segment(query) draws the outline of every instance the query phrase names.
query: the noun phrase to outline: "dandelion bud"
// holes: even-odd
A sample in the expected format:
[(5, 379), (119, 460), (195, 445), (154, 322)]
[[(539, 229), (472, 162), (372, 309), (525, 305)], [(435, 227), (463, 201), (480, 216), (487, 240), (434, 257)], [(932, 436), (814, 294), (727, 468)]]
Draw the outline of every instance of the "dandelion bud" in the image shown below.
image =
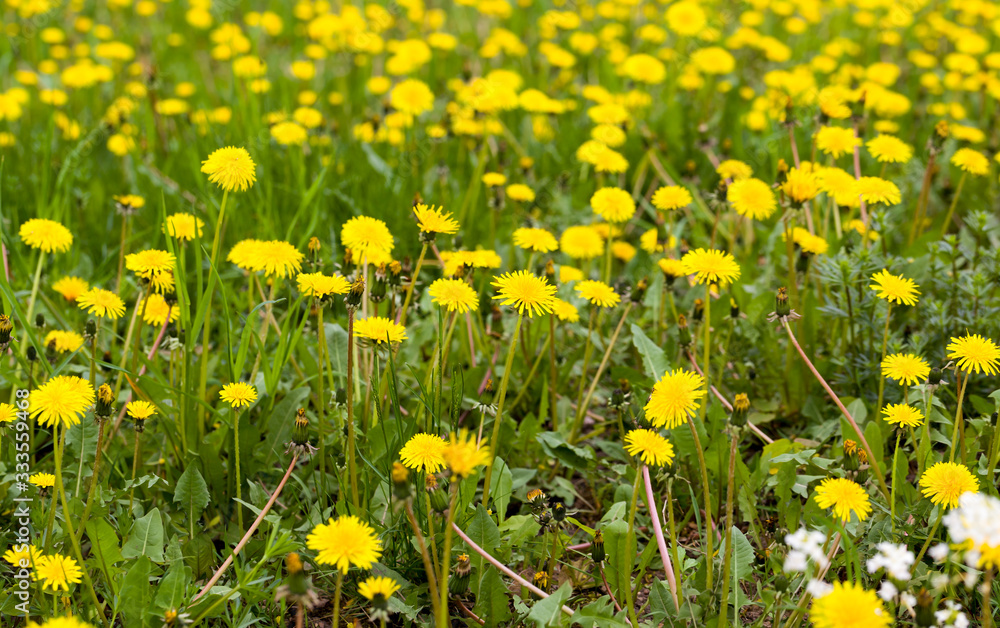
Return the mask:
[(8, 347), (12, 340), (12, 336), (14, 328), (12, 321), (7, 315), (0, 314), (0, 351), (4, 350)]
[(35, 327), (39, 329), (44, 329), (46, 325), (46, 321), (44, 315), (40, 313), (37, 313), (35, 319)]
[(917, 626), (924, 627), (928, 627), (937, 625), (935, 614), (935, 606), (933, 596), (923, 587), (918, 593), (916, 602), (915, 617), (915, 622)]
[(308, 243), (308, 250), (316, 255), (321, 249), (321, 243), (319, 239), (315, 237), (311, 237)]
[(494, 390), (494, 384), (492, 378), (488, 378), (490, 379), (487, 379), (486, 385), (484, 389), (484, 393), (492, 393)]
[(372, 302), (379, 303), (384, 300), (387, 290), (387, 274), (385, 264), (379, 266), (375, 273), (374, 281), (371, 287), (369, 297)]
[(635, 286), (631, 294), (631, 301), (635, 304), (641, 303), (648, 287), (648, 283), (644, 277)]
[(554, 501), (551, 506), (551, 510), (553, 519), (557, 522), (561, 522), (565, 520), (567, 513), (565, 505), (560, 501)]
[[(549, 576), (547, 572), (543, 571), (537, 571), (533, 577), (533, 582), (536, 587), (542, 591), (547, 593), (549, 582)], [(532, 597), (535, 599), (540, 599), (540, 596), (532, 592)]]
[(343, 387), (338, 387), (334, 394), (334, 404), (339, 407), (342, 407), (346, 405), (346, 398), (347, 400), (346, 389)]
[(85, 324), (85, 337), (89, 339), (93, 339), (96, 335), (97, 331), (97, 326), (96, 322), (92, 319), (88, 319)]
[(935, 367), (930, 370), (927, 383), (931, 386), (938, 386), (941, 381), (943, 373), (940, 368)]
[(544, 493), (541, 489), (534, 489), (526, 495), (529, 504), (536, 513), (544, 509), (546, 501), (546, 497)]
[(596, 530), (591, 546), (591, 553), (593, 561), (598, 564), (603, 563), (606, 558), (606, 551), (602, 532), (600, 530)]
[(400, 500), (407, 500), (410, 496), (409, 470), (399, 462), (394, 462), (391, 473), (393, 484), (394, 495)]
[(299, 408), (296, 413), (292, 438), (286, 448), (286, 453), (293, 453), (298, 456), (303, 457), (310, 455), (316, 451), (315, 447), (310, 444), (308, 431), (309, 421), (303, 408)]
[(34, 346), (29, 346), (26, 352), (26, 357), (29, 362), (33, 362), (38, 359), (38, 355), (37, 351)]
[(431, 505), (434, 511), (438, 513), (444, 513), (448, 508), (448, 497), (447, 492), (440, 488), (436, 488), (430, 493)]
[(612, 395), (608, 402), (608, 407), (620, 412), (629, 405), (628, 398), (628, 394), (620, 388), (617, 388), (612, 391)]
[(402, 283), (402, 266), (399, 261), (393, 260), (388, 266), (388, 284), (393, 287), (399, 287)]
[(548, 280), (553, 283), (556, 283), (555, 278), (556, 273), (554, 263), (552, 259), (549, 259), (546, 263), (545, 270), (545, 274)]
[(361, 304), (365, 290), (365, 282), (362, 277), (358, 277), (351, 286), (350, 290), (345, 297), (345, 306), (351, 309), (357, 309)]
[(531, 157), (524, 156), (519, 159), (519, 165), (522, 170), (527, 171), (533, 167), (534, 161)]
[(699, 298), (695, 300), (694, 305), (694, 309), (692, 317), (695, 322), (699, 322), (703, 319), (704, 313), (704, 309), (705, 305), (703, 300)]
[(677, 331), (678, 329), (678, 342), (681, 347), (684, 348), (690, 347), (692, 343), (692, 337), (688, 326), (686, 317), (682, 314), (678, 316)]
[(739, 305), (735, 300), (731, 298), (730, 301), (730, 317), (734, 319), (738, 319), (740, 314), (740, 309)]
[(285, 559), (286, 577), (283, 584), (276, 589), (275, 601), (285, 600), (290, 603), (297, 604), (307, 609), (315, 608), (319, 600), (312, 586), (311, 579), (306, 576), (301, 558), (297, 553), (292, 552), (286, 555)]
[(95, 407), (95, 416), (99, 419), (108, 419), (114, 412), (114, 403), (115, 399), (113, 391), (106, 382), (98, 388), (96, 397), (97, 399)]
[(452, 595), (462, 595), (466, 593), (469, 585), (471, 570), (471, 562), (467, 554), (462, 554), (457, 557), (452, 576), (448, 583), (449, 591)]
[(786, 591), (788, 587), (789, 583), (788, 579), (785, 575), (780, 575), (774, 580), (774, 585), (777, 592), (782, 593)]
[(790, 316), (791, 311), (787, 293), (787, 288), (783, 287), (780, 287), (777, 292), (776, 297), (776, 307), (775, 312), (779, 318)]
[(730, 420), (733, 426), (742, 427), (746, 425), (750, 406), (750, 402), (748, 396), (744, 393), (740, 393), (734, 398), (733, 409)]

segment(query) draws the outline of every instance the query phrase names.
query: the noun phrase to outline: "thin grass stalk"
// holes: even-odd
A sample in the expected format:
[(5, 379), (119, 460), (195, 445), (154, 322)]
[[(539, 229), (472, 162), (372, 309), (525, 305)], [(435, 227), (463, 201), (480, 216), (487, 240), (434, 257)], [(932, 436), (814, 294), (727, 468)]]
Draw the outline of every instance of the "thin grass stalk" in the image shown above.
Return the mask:
[[(635, 524), (640, 486), (642, 479), (642, 475), (638, 469), (636, 469), (636, 476), (634, 481), (629, 513), (626, 555), (630, 559), (635, 554), (637, 546), (637, 538)], [(628, 614), (634, 626), (639, 626), (637, 615), (633, 598), (632, 583), (631, 579), (632, 577), (630, 570), (628, 577), (629, 581), (625, 587), (625, 601)]]
[(439, 599), (439, 595), (437, 587), (437, 575), (430, 559), (426, 543), (424, 537), (416, 520), (412, 506), (412, 499), (407, 499), (405, 503), (405, 507), (408, 520), (414, 532), (420, 551), (423, 564), (428, 580), (428, 588), (434, 616), (438, 616)]
[[(198, 396), (204, 400), (206, 396), (208, 368), (208, 359), (211, 336), (212, 302), (214, 293), (215, 273), (210, 271), (209, 285), (205, 293), (200, 296), (207, 299), (202, 338), (202, 353), (200, 365)], [(225, 190), (223, 196), (215, 229), (210, 257), (210, 267), (217, 268), (218, 252), (220, 244), (229, 192)], [(199, 405), (198, 412), (198, 418), (199, 422), (204, 420), (205, 408)]]
[(410, 281), (407, 287), (405, 298), (399, 316), (399, 324), (405, 326), (407, 318), (408, 309), (412, 299), (414, 288), (425, 258), (428, 248), (428, 243), (424, 242), (419, 255)]
[(732, 535), (734, 512), (735, 482), (735, 470), (739, 441), (739, 428), (730, 428), (730, 445), (727, 484), (725, 554), (723, 563), (722, 582), (721, 611), (718, 624), (719, 628), (725, 628), (729, 625), (728, 610), (731, 565), (734, 552), (732, 545)]
[[(891, 301), (887, 301), (887, 308), (880, 358), (880, 364), (884, 361), (886, 354), (892, 305)], [(876, 412), (881, 411), (884, 397), (884, 392), (885, 376), (880, 370), (879, 379), (878, 402), (877, 400)]]
[(943, 239), (947, 232), (953, 216), (967, 176), (967, 172), (963, 171), (958, 184), (951, 203), (945, 217), (939, 237)]
[(713, 554), (714, 536), (711, 507), (712, 507), (711, 491), (709, 483), (704, 453), (693, 417), (689, 413), (687, 420), (693, 438), (699, 465), (703, 489), (703, 504), (706, 518), (705, 529), (706, 559), (706, 589), (711, 589), (713, 580)]
[(962, 427), (963, 410), (962, 406), (966, 389), (971, 373), (967, 373), (963, 381), (961, 371), (956, 368), (956, 372), (961, 383), (957, 401), (952, 440), (949, 456), (949, 461), (954, 463), (956, 449), (958, 449), (959, 441), (962, 440), (961, 452), (962, 454), (961, 459), (964, 463), (965, 454), (964, 449), (964, 439), (960, 433)]
[(437, 628), (448, 628), (448, 580), (450, 573), (450, 564), (452, 545), (452, 535), (455, 517), (456, 513), (458, 496), (458, 482), (452, 482), (450, 487), (451, 495), (445, 532), (439, 579), (439, 591), (440, 599), (437, 609)]
[(584, 417), (589, 406), (601, 376), (606, 368), (618, 337), (634, 304), (630, 301), (626, 307), (618, 324), (609, 341), (605, 352), (585, 397), (582, 404), (578, 404), (577, 412), (569, 440), (570, 443), (575, 443), (581, 429)]
[[(499, 438), (505, 398), (511, 371), (517, 342), (523, 318), (523, 310), (518, 315), (509, 346), (504, 370), (498, 395), (497, 410), (494, 421), (494, 425), (490, 445), (492, 446), (494, 455), (500, 455), (500, 447)], [(491, 464), (486, 467), (484, 490), (482, 503), (488, 506), (491, 484), (493, 465)]]

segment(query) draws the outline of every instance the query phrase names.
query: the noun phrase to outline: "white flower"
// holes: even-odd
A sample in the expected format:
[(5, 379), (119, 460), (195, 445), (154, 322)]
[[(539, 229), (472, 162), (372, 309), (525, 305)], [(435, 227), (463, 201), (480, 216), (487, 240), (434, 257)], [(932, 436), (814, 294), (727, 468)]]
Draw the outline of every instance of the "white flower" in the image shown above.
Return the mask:
[(939, 543), (932, 547), (928, 552), (931, 558), (937, 562), (940, 562), (946, 559), (950, 551), (948, 545), (944, 543)]
[(946, 608), (935, 612), (935, 618), (941, 628), (968, 628), (969, 624), (968, 618), (961, 610), (959, 605), (952, 600), (947, 600), (945, 603)]
[(891, 582), (887, 580), (882, 582), (877, 595), (883, 600), (887, 602), (891, 602), (895, 598), (898, 593), (898, 588)]
[(796, 550), (790, 550), (784, 561), (783, 570), (787, 573), (801, 573), (806, 571), (808, 564), (807, 556), (803, 552)]
[(940, 573), (936, 573), (931, 576), (931, 585), (933, 589), (938, 590), (946, 588), (949, 584), (949, 577), (945, 574)]
[(972, 589), (977, 583), (980, 572), (974, 570), (965, 573), (963, 577), (964, 582), (967, 589)]
[(965, 560), (968, 565), (975, 567), (978, 563), (980, 556), (978, 549), (985, 545), (992, 547), (1000, 546), (1000, 500), (981, 493), (968, 492), (960, 497), (958, 505), (944, 516), (943, 521), (954, 544), (960, 545), (968, 543), (973, 549), (966, 553)]
[(916, 597), (908, 592), (903, 592), (900, 596), (900, 602), (903, 606), (912, 611), (916, 604)]
[(910, 570), (915, 560), (914, 554), (907, 549), (905, 545), (882, 542), (877, 545), (878, 553), (867, 561), (867, 566), (869, 573), (874, 573), (880, 569), (884, 569), (889, 576), (895, 580), (904, 582), (910, 579)]
[(797, 552), (803, 556), (796, 555), (791, 566), (797, 568), (791, 569), (786, 558), (785, 571), (805, 571), (805, 566), (801, 562), (809, 558), (821, 568), (825, 568), (829, 564), (822, 547), (827, 541), (826, 534), (815, 530), (810, 531), (804, 527), (791, 534), (786, 535), (785, 542), (791, 549), (788, 556), (792, 558), (792, 552)]
[(806, 590), (808, 594), (817, 599), (823, 597), (833, 591), (833, 586), (818, 579), (811, 579), (807, 585)]

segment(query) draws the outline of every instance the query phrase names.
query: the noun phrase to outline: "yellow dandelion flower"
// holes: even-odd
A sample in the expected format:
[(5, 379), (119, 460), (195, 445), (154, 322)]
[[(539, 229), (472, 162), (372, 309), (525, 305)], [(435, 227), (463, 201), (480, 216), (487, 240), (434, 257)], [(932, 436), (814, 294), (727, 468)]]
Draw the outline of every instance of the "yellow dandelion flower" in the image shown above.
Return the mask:
[(488, 466), (492, 464), (492, 459), (489, 446), (483, 445), (477, 445), (475, 436), (468, 433), (464, 428), (459, 434), (452, 433), (443, 453), (444, 459), (451, 473), (459, 478), (465, 478), (472, 474), (479, 466)]
[(815, 172), (810, 169), (792, 168), (787, 172), (785, 181), (781, 184), (781, 189), (786, 196), (796, 203), (801, 204), (810, 200), (819, 194), (820, 190), (819, 180)]
[(390, 597), (402, 588), (393, 579), (385, 576), (370, 576), (358, 586), (358, 593), (370, 601), (382, 602)]
[(224, 147), (213, 152), (202, 163), (201, 172), (209, 175), (209, 181), (217, 185), (227, 192), (235, 190), (245, 191), (251, 187), (256, 180), (255, 165), (250, 155), (244, 148), (236, 147)]
[(863, 201), (869, 204), (897, 205), (901, 200), (901, 195), (898, 187), (890, 181), (876, 177), (862, 177), (855, 182), (855, 194), (861, 197)]
[(942, 505), (948, 508), (956, 508), (960, 496), (967, 492), (973, 492), (978, 491), (979, 481), (966, 466), (952, 462), (940, 462), (933, 465), (924, 472), (919, 481), (922, 494), (930, 499), (934, 505)]
[(594, 212), (609, 222), (616, 223), (626, 222), (632, 218), (636, 210), (635, 202), (627, 191), (619, 188), (607, 187), (600, 189), (591, 196), (590, 203)]
[(58, 222), (46, 219), (32, 218), (22, 224), (19, 231), (19, 235), (22, 241), (31, 248), (38, 249), (45, 253), (64, 252), (68, 250), (73, 242), (72, 233), (64, 226)]
[(167, 217), (165, 224), (165, 232), (170, 236), (179, 240), (185, 241), (189, 241), (201, 236), (204, 223), (201, 219), (190, 214), (181, 212)]
[(652, 204), (658, 209), (666, 211), (680, 209), (690, 204), (693, 200), (689, 191), (683, 186), (665, 186), (658, 189), (654, 194), (652, 198)]
[(685, 421), (699, 406), (699, 400), (705, 397), (704, 380), (701, 376), (693, 372), (680, 369), (673, 371), (668, 370), (656, 383), (644, 408), (647, 418), (654, 427), (672, 429)]
[(52, 330), (45, 336), (43, 344), (47, 347), (52, 347), (58, 353), (74, 352), (84, 345), (84, 338), (79, 334), (72, 331)]
[(863, 521), (868, 517), (872, 510), (869, 498), (863, 487), (853, 481), (842, 478), (827, 478), (822, 481), (815, 491), (815, 498), (818, 505), (823, 509), (832, 508), (835, 515), (845, 522), (849, 520), (852, 512), (856, 514), (859, 520)]
[(80, 423), (81, 418), (94, 403), (96, 395), (92, 385), (86, 380), (78, 377), (60, 375), (50, 379), (33, 391), (31, 397), (31, 416), (44, 426), (49, 427), (59, 424), (66, 428)]
[(714, 249), (700, 249), (689, 251), (681, 260), (686, 274), (696, 276), (697, 283), (717, 283), (724, 286), (739, 278), (741, 273), (740, 267), (733, 255), (726, 252)]
[(19, 545), (14, 545), (4, 553), (3, 560), (15, 568), (28, 568), (36, 564), (42, 555), (41, 551), (33, 545), (23, 544)]
[(895, 276), (884, 269), (870, 277), (874, 283), (869, 287), (878, 294), (876, 296), (892, 303), (903, 304), (911, 306), (916, 305), (920, 293), (917, 286), (913, 280), (906, 278), (901, 275)]
[(224, 386), (220, 392), (220, 398), (234, 409), (238, 409), (242, 407), (248, 407), (257, 400), (257, 392), (254, 386), (243, 382), (234, 382)]
[(459, 223), (452, 218), (452, 214), (444, 211), (440, 208), (423, 204), (417, 204), (413, 209), (420, 231), (424, 233), (445, 234), (453, 234), (457, 232), (459, 228)]
[(814, 138), (817, 148), (825, 154), (829, 155), (836, 159), (845, 154), (849, 153), (853, 153), (855, 147), (860, 146), (860, 139), (857, 138), (852, 128), (836, 127), (824, 126), (815, 133)]
[(757, 220), (763, 220), (769, 218), (774, 212), (777, 207), (777, 201), (773, 191), (769, 185), (757, 178), (747, 178), (733, 182), (727, 189), (727, 199), (737, 213), (743, 216)]
[(77, 304), (80, 308), (97, 317), (115, 320), (121, 317), (125, 311), (125, 305), (121, 298), (113, 292), (105, 289), (97, 288), (92, 288), (82, 294), (77, 299)]
[(546, 278), (536, 276), (526, 270), (495, 276), (492, 284), (499, 292), (492, 299), (501, 300), (501, 305), (506, 305), (516, 308), (522, 315), (526, 310), (530, 318), (538, 314), (551, 313), (556, 287), (548, 283)]
[(882, 409), (882, 413), (886, 421), (891, 424), (903, 427), (916, 427), (922, 425), (924, 417), (921, 411), (913, 407), (906, 404), (891, 404)]
[(998, 364), (1000, 360), (1000, 347), (990, 339), (977, 334), (971, 335), (967, 333), (964, 337), (951, 339), (947, 348), (949, 359), (957, 361), (959, 368), (968, 373), (974, 372), (979, 373), (984, 372), (990, 375), (995, 375), (999, 371)]
[(339, 295), (346, 294), (350, 289), (350, 282), (345, 278), (338, 274), (331, 276), (325, 275), (321, 273), (301, 273), (296, 276), (297, 285), (299, 292), (306, 296), (318, 298), (323, 298), (332, 295)]
[(930, 368), (928, 364), (922, 357), (911, 354), (889, 354), (881, 361), (882, 376), (895, 380), (901, 384), (914, 385), (925, 380), (930, 372)]
[(559, 245), (555, 237), (545, 229), (524, 227), (516, 229), (513, 233), (513, 243), (520, 248), (536, 252), (545, 253), (558, 249)]
[(553, 302), (553, 314), (561, 321), (572, 322), (570, 323), (578, 322), (580, 318), (577, 308), (570, 303), (556, 297)]
[(658, 262), (659, 267), (663, 273), (673, 278), (682, 277), (687, 275), (684, 264), (681, 260), (672, 258), (661, 258)]
[(249, 268), (252, 272), (263, 271), (268, 278), (275, 276), (284, 278), (300, 271), (304, 255), (291, 244), (284, 241), (258, 241), (255, 246), (247, 250), (247, 260)]
[(736, 181), (748, 178), (752, 176), (753, 172), (752, 168), (747, 164), (738, 160), (724, 160), (716, 167), (716, 172), (721, 178)]
[(407, 339), (405, 327), (386, 317), (372, 316), (354, 321), (354, 333), (357, 337), (367, 339), (377, 344), (390, 343), (399, 343)]
[(865, 143), (869, 152), (879, 163), (906, 163), (912, 158), (913, 150), (911, 146), (893, 135), (879, 135)]
[(536, 197), (535, 193), (528, 185), (518, 183), (509, 185), (506, 188), (506, 193), (508, 197), (515, 201), (524, 202), (533, 202)]
[(156, 409), (154, 405), (144, 400), (130, 401), (126, 406), (126, 412), (131, 419), (143, 421), (156, 414)]
[(445, 466), (444, 452), (448, 443), (441, 437), (433, 434), (419, 433), (410, 438), (401, 450), (399, 454), (401, 462), (408, 468), (429, 473), (436, 473)]
[(173, 254), (162, 250), (151, 249), (125, 256), (125, 264), (127, 269), (135, 273), (139, 277), (148, 281), (157, 292), (162, 292), (165, 288), (173, 286), (172, 274), (175, 267), (176, 259)]
[(380, 558), (382, 547), (373, 528), (356, 517), (348, 515), (336, 519), (330, 518), (326, 524), (317, 525), (307, 537), (307, 547), (317, 552), (316, 561), (321, 564), (335, 566), (344, 574), (353, 566), (368, 570)]
[(865, 590), (860, 584), (835, 582), (831, 592), (814, 600), (810, 612), (810, 618), (815, 628), (886, 628), (893, 623), (893, 618), (885, 609), (882, 601), (873, 590)]
[(42, 587), (56, 591), (62, 590), (66, 592), (70, 590), (69, 585), (81, 582), (83, 573), (75, 560), (69, 557), (58, 554), (39, 557), (35, 564), (34, 579), (43, 583)]
[(180, 315), (179, 307), (175, 304), (168, 303), (166, 299), (160, 294), (156, 293), (152, 293), (141, 302), (138, 306), (144, 320), (147, 324), (158, 327), (162, 327), (167, 320), (168, 314), (170, 322), (174, 322)]
[(411, 116), (418, 116), (432, 109), (434, 102), (434, 95), (430, 88), (422, 81), (418, 79), (407, 79), (394, 86), (389, 95), (390, 104), (395, 110)]
[(44, 489), (53, 487), (55, 483), (55, 477), (52, 473), (33, 473), (29, 478), (29, 482), (35, 486)]
[(620, 297), (612, 287), (602, 281), (592, 280), (586, 280), (578, 283), (575, 287), (580, 296), (591, 304), (601, 307), (615, 307), (620, 301)]
[(507, 182), (507, 178), (504, 174), (495, 172), (484, 173), (481, 179), (482, 183), (488, 187), (497, 187), (502, 186)]
[(18, 418), (18, 413), (17, 409), (14, 405), (6, 403), (0, 403), (0, 424), (3, 424), (15, 422)]
[(360, 216), (349, 219), (343, 226), (341, 232), (341, 238), (343, 246), (351, 250), (355, 255), (357, 260), (363, 261), (367, 256), (369, 263), (375, 264), (378, 258), (389, 257), (394, 247), (394, 239), (385, 222), (381, 220), (366, 216)]
[(563, 284), (581, 280), (585, 277), (581, 269), (565, 265), (561, 265), (559, 268), (559, 282)]
[(74, 302), (78, 297), (89, 289), (89, 283), (81, 278), (70, 276), (66, 276), (53, 283), (52, 288), (65, 299), (70, 302)]
[(603, 255), (605, 248), (604, 240), (593, 227), (585, 226), (573, 226), (566, 229), (561, 235), (559, 243), (560, 250), (573, 259), (582, 260), (592, 259)]
[(434, 303), (446, 308), (448, 312), (465, 313), (478, 307), (478, 296), (475, 290), (463, 280), (457, 279), (440, 278), (431, 283), (427, 291)]
[(674, 457), (674, 449), (671, 443), (656, 431), (645, 429), (636, 429), (629, 432), (625, 438), (625, 449), (631, 456), (639, 456), (644, 465), (654, 466), (670, 465)]
[(989, 173), (989, 161), (986, 156), (972, 148), (961, 148), (956, 150), (951, 159), (951, 163), (965, 172), (978, 176), (983, 176)]

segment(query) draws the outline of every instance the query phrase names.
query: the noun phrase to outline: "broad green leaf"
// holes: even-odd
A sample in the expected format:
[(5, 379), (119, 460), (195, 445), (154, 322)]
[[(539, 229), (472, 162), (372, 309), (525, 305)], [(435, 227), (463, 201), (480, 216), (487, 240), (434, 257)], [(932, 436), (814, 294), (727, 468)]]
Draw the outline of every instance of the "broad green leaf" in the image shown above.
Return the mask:
[(204, 509), (210, 501), (210, 496), (206, 482), (194, 464), (188, 466), (178, 480), (174, 494), (173, 503), (181, 503), (191, 523), (197, 521)]
[(584, 628), (630, 628), (630, 623), (626, 621), (624, 611), (617, 616), (614, 605), (608, 596), (604, 596), (577, 610), (570, 621), (574, 625), (578, 624)]
[[(482, 504), (478, 504), (476, 512), (468, 526), (467, 533), (471, 540), (487, 552), (493, 554), (500, 545), (501, 536), (499, 529), (487, 512)], [(484, 568), (484, 559), (477, 553), (472, 553), (472, 562), (480, 570)]]
[(166, 574), (157, 585), (155, 604), (156, 609), (165, 610), (183, 606), (189, 596), (186, 595), (188, 587), (192, 580), (191, 569), (182, 562), (175, 562), (169, 568)]
[(475, 613), (485, 621), (487, 626), (491, 628), (501, 625), (508, 621), (511, 616), (509, 608), (509, 594), (506, 586), (495, 568), (488, 566), (482, 574), (479, 592), (476, 598)]
[(119, 595), (117, 599), (117, 608), (125, 620), (124, 625), (137, 628), (145, 628), (152, 624), (146, 620), (146, 613), (152, 602), (152, 590), (149, 580), (152, 566), (148, 557), (141, 556), (124, 577)]
[(609, 585), (614, 590), (616, 599), (625, 599), (624, 595), (626, 588), (631, 588), (631, 575), (635, 557), (635, 545), (629, 539), (627, 522), (620, 520), (616, 520), (602, 528), (607, 556), (605, 568), (605, 574)]
[(493, 465), (494, 473), (491, 482), (491, 486), (490, 495), (494, 503), (495, 511), (502, 521), (511, 499), (513, 483), (513, 479), (511, 471), (507, 464), (499, 457), (495, 457)]
[(663, 350), (644, 333), (641, 327), (633, 323), (631, 326), (633, 344), (642, 356), (646, 374), (654, 381), (659, 380), (669, 368), (669, 362)]
[(86, 529), (88, 537), (91, 541), (92, 551), (96, 556), (100, 565), (109, 567), (123, 559), (116, 530), (104, 519), (92, 519), (87, 522)]
[(565, 582), (559, 589), (548, 597), (534, 604), (526, 619), (533, 622), (537, 628), (544, 628), (548, 626), (560, 626), (563, 613), (562, 606), (572, 593), (572, 588), (569, 582)]
[(122, 550), (122, 556), (126, 558), (136, 558), (142, 556), (147, 557), (154, 562), (162, 563), (164, 559), (163, 549), (164, 539), (164, 533), (159, 508), (155, 508), (135, 522), (131, 535)]

